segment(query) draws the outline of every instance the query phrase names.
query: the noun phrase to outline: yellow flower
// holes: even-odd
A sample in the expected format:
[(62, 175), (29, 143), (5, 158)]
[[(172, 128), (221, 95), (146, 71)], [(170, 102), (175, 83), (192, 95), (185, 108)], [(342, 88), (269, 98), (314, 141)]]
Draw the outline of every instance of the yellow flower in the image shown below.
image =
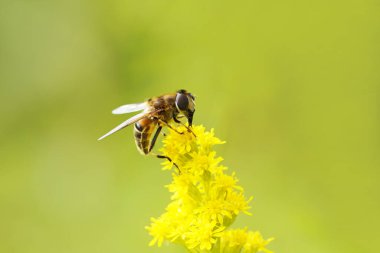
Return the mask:
[(215, 200), (210, 200), (206, 202), (201, 206), (195, 209), (194, 210), (194, 214), (198, 215), (205, 218), (210, 221), (215, 221), (219, 223), (220, 224), (224, 224), (224, 217), (232, 218), (231, 212), (227, 211), (225, 205), (225, 201), (221, 199), (213, 199)]
[(256, 232), (248, 231), (246, 227), (245, 229), (236, 229), (227, 231), (223, 233), (220, 239), (220, 251), (225, 253), (230, 252), (235, 252), (254, 253), (262, 251), (263, 252), (270, 253), (272, 252), (265, 248), (268, 243), (274, 239), (272, 238), (265, 240), (263, 239), (261, 234), (257, 230)]
[(184, 237), (185, 237), (186, 244), (189, 249), (199, 248), (199, 250), (210, 250), (215, 243), (217, 242), (217, 238), (221, 236), (223, 230), (226, 228), (222, 226), (217, 226), (215, 221), (210, 221), (206, 219), (198, 219), (189, 229), (189, 231), (185, 233)]
[(248, 235), (247, 234), (247, 229), (236, 229), (234, 230), (230, 230), (225, 232), (221, 237), (220, 245), (221, 251), (222, 252), (229, 252), (227, 251), (234, 252), (240, 252), (247, 240)]
[(169, 224), (162, 218), (159, 219), (151, 218), (152, 223), (150, 227), (146, 227), (146, 228), (154, 238), (150, 243), (149, 245), (152, 246), (156, 244), (160, 247), (164, 241), (170, 233), (170, 231)]
[(248, 212), (248, 209), (250, 209), (250, 206), (247, 204), (254, 198), (252, 197), (251, 197), (247, 200), (245, 200), (243, 193), (239, 193), (232, 191), (227, 195), (227, 197), (226, 198), (228, 202), (228, 206), (227, 208), (236, 215), (237, 215), (241, 212), (243, 212), (248, 215), (252, 215)]
[(219, 188), (221, 192), (222, 191), (226, 191), (230, 189), (235, 189), (241, 192), (243, 192), (243, 188), (240, 186), (236, 185), (238, 181), (239, 180), (235, 178), (235, 173), (231, 173), (233, 174), (231, 176), (221, 173), (220, 173), (215, 176), (215, 182), (212, 182), (215, 184), (215, 188)]
[(271, 253), (271, 251), (267, 250), (265, 247), (269, 242), (273, 240), (273, 238), (267, 239), (269, 240), (264, 240), (260, 232), (255, 232), (249, 231), (248, 233), (247, 240), (243, 247), (244, 251), (245, 252), (249, 253), (253, 252), (252, 253), (260, 251), (265, 251), (263, 252)]
[(228, 175), (223, 173), (228, 169), (220, 164), (223, 160), (213, 149), (214, 145), (225, 143), (213, 135), (215, 130), (208, 131), (202, 126), (192, 126), (195, 136), (183, 126), (178, 126), (176, 130), (185, 134), (179, 134), (171, 129), (163, 141), (162, 154), (171, 158), (172, 162), (166, 161), (162, 163), (164, 169), (171, 170), (175, 162), (179, 169), (172, 172), (173, 180), (166, 188), (172, 193), (171, 200), (164, 213), (158, 219), (152, 218), (152, 224), (146, 228), (153, 238), (149, 245), (160, 245), (165, 241), (182, 244), (191, 252), (213, 252), (224, 253), (269, 251), (264, 247), (271, 241), (263, 239), (260, 233), (243, 230), (227, 230), (239, 213), (249, 214), (249, 202), (253, 199), (244, 197), (242, 186), (237, 185), (238, 181), (234, 173)]

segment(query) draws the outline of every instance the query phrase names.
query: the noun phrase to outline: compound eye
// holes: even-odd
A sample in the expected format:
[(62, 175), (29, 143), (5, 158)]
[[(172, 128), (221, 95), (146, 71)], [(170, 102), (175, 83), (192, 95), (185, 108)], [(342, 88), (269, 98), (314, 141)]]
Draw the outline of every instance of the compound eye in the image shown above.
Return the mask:
[(187, 110), (189, 103), (189, 101), (186, 95), (182, 94), (177, 94), (176, 103), (177, 106), (179, 110), (183, 111)]

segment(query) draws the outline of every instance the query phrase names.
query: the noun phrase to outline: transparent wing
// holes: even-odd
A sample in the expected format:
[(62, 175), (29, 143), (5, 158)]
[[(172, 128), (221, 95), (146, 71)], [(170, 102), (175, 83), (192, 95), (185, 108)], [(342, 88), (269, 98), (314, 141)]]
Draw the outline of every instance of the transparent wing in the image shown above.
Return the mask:
[(148, 116), (151, 113), (143, 111), (145, 112), (143, 112), (138, 114), (130, 118), (119, 125), (98, 139), (99, 140), (101, 140), (110, 135), (134, 123), (143, 118)]
[(146, 109), (147, 107), (147, 103), (145, 102), (141, 103), (139, 103), (123, 105), (117, 108), (112, 111), (113, 114), (122, 114), (134, 112)]

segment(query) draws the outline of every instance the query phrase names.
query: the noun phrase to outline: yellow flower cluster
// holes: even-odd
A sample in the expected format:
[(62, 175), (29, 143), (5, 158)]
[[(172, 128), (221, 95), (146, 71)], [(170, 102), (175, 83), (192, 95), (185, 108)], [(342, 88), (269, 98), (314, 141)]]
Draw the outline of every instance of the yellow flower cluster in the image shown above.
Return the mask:
[(167, 171), (174, 168), (173, 163), (177, 164), (178, 168), (172, 173), (173, 179), (172, 183), (167, 186), (168, 190), (172, 193), (171, 202), (166, 208), (166, 212), (158, 218), (151, 218), (152, 224), (146, 228), (154, 239), (149, 244), (161, 246), (164, 241), (182, 244), (191, 252), (210, 252), (227, 253), (250, 252), (254, 253), (260, 251), (271, 252), (264, 247), (273, 239), (264, 240), (259, 232), (251, 232), (246, 229), (227, 230), (239, 213), (249, 214), (249, 203), (253, 198), (246, 199), (243, 193), (243, 188), (237, 185), (237, 179), (234, 173), (228, 175), (223, 172), (228, 169), (221, 165), (222, 158), (216, 156), (216, 152), (212, 149), (214, 145), (225, 143), (214, 136), (213, 129), (207, 132), (203, 126), (192, 126), (193, 133), (188, 132), (184, 126), (180, 126), (175, 129), (185, 134), (179, 134), (172, 130), (163, 140), (162, 154), (171, 158), (172, 162), (166, 161), (162, 164)]

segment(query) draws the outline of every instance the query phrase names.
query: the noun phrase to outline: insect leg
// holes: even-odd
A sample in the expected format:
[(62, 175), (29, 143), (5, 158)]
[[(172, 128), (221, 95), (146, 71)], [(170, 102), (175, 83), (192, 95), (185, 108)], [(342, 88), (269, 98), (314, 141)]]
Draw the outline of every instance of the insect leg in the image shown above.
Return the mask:
[(185, 125), (184, 123), (180, 122), (179, 121), (180, 124), (187, 128), (188, 132), (190, 132), (195, 136), (193, 137), (197, 137), (190, 127)]
[[(155, 155), (157, 158), (164, 159), (166, 159), (170, 162), (172, 162), (172, 159), (169, 157), (164, 155), (160, 155), (152, 153), (149, 154)], [(173, 162), (173, 164), (178, 170), (178, 171), (180, 175), (181, 171), (176, 163)]]
[(177, 123), (181, 123), (177, 118), (173, 112), (173, 120)]
[(185, 134), (182, 132), (180, 132), (172, 127), (171, 125), (164, 121), (160, 119), (158, 119), (158, 122), (161, 124), (166, 126), (170, 128), (174, 131), (179, 134)]
[(149, 152), (152, 150), (154, 146), (158, 136), (160, 134), (162, 127), (163, 126), (159, 126), (156, 131), (151, 143), (149, 148)]
[(188, 132), (191, 132), (194, 136), (195, 137), (196, 137), (195, 133), (190, 129), (191, 128), (187, 126), (179, 120), (178, 119), (178, 118), (183, 117), (185, 116), (180, 115), (176, 117), (173, 113), (173, 119), (175, 122), (180, 124), (187, 128)]

